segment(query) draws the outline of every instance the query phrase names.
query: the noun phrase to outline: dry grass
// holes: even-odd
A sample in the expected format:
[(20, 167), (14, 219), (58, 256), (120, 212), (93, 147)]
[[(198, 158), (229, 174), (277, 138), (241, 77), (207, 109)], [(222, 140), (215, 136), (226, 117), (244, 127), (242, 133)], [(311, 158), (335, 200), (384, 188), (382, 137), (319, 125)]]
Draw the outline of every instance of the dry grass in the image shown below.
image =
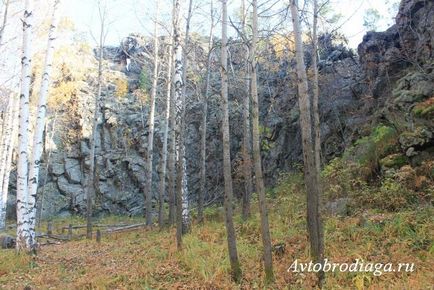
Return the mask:
[[(286, 250), (283, 255), (274, 257), (275, 283), (264, 286), (261, 262), (261, 243), (259, 227), (259, 216), (256, 211), (248, 222), (242, 223), (238, 214), (236, 218), (236, 228), (238, 236), (238, 248), (243, 270), (243, 281), (239, 286), (230, 281), (225, 231), (218, 208), (208, 210), (208, 219), (205, 226), (193, 225), (192, 233), (184, 237), (184, 248), (181, 252), (176, 251), (174, 230), (143, 229), (104, 236), (102, 242), (81, 240), (41, 247), (37, 257), (18, 255), (12, 250), (0, 250), (0, 289), (23, 289), (26, 285), (36, 289), (312, 289), (314, 274), (302, 274), (288, 273), (287, 269), (295, 259), (309, 262), (309, 251), (305, 227), (305, 203), (299, 187), (292, 179), (288, 179), (272, 191), (274, 198), (269, 198), (271, 231), (274, 244), (285, 243)], [(432, 289), (434, 279), (432, 275), (434, 247), (432, 238), (434, 234), (432, 207), (416, 211), (393, 213), (364, 212), (364, 216), (340, 217), (328, 217), (325, 224), (326, 255), (331, 262), (351, 262), (357, 258), (375, 262), (410, 262), (416, 264), (416, 271), (412, 273), (386, 273), (377, 277), (369, 273), (328, 273), (324, 289)], [(130, 223), (142, 220), (117, 217), (110, 217), (100, 222), (109, 223), (124, 221)], [(72, 222), (69, 220), (60, 220), (55, 223), (57, 229)], [(73, 219), (74, 223), (83, 222), (79, 219)]]

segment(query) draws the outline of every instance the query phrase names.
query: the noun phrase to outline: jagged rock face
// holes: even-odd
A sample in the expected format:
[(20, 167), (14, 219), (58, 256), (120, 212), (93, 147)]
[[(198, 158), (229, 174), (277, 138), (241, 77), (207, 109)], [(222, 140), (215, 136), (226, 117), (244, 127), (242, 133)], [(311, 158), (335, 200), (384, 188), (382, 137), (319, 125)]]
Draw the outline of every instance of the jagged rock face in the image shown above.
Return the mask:
[(391, 85), (402, 72), (404, 68), (415, 65), (432, 66), (432, 62), (434, 42), (434, 5), (433, 1), (419, 0), (403, 0), (401, 4), (396, 20), (396, 24), (384, 32), (369, 32), (364, 36), (363, 41), (358, 47), (358, 51), (361, 65), (366, 75), (366, 79), (374, 98), (382, 96), (387, 96), (390, 91)]
[(434, 149), (434, 124), (432, 117), (434, 99), (434, 65), (433, 58), (434, 36), (434, 2), (421, 0), (402, 0), (396, 20), (396, 24), (384, 32), (371, 32), (366, 35), (363, 42), (358, 47), (361, 65), (365, 76), (365, 86), (368, 93), (376, 100), (371, 102), (372, 124), (385, 123), (391, 125), (398, 130), (400, 149), (384, 160), (393, 159), (394, 155), (408, 157), (411, 165), (416, 167), (420, 166), (425, 162), (432, 162)]
[[(434, 1), (404, 0), (401, 4), (396, 25), (384, 32), (370, 32), (364, 38), (358, 49), (360, 61), (356, 60), (353, 54), (342, 46), (332, 46), (330, 40), (320, 63), (320, 99), (322, 151), (325, 161), (338, 156), (355, 140), (364, 133), (365, 128), (385, 119), (398, 127), (402, 122), (406, 128), (410, 122), (406, 116), (416, 101), (420, 101), (433, 96), (433, 72), (408, 72), (413, 66), (425, 67), (432, 62)], [(103, 99), (96, 143), (96, 191), (94, 211), (98, 214), (118, 214), (143, 215), (144, 200), (142, 187), (145, 183), (145, 159), (147, 147), (147, 132), (148, 104), (135, 94), (142, 74), (151, 75), (152, 63), (144, 57), (152, 52), (152, 42), (142, 37), (131, 35), (118, 47), (106, 47), (103, 53), (109, 69), (109, 80), (104, 84)], [(280, 173), (299, 167), (302, 162), (302, 152), (297, 91), (295, 77), (294, 64), (288, 56), (279, 59), (273, 52), (263, 51), (267, 58), (258, 64), (258, 74), (262, 156), (266, 185), (273, 185)], [(44, 196), (42, 203), (42, 216), (63, 215), (86, 212), (85, 184), (89, 173), (89, 136), (91, 136), (95, 79), (91, 77), (75, 98), (77, 109), (76, 138), (68, 141), (68, 146), (58, 137), (53, 141), (56, 145), (45, 162), (49, 164), (47, 178), (41, 178), (40, 196)], [(222, 153), (219, 61), (217, 48), (212, 63), (211, 87), (213, 92), (208, 100), (207, 149), (207, 200), (221, 200), (223, 190)], [(242, 140), (242, 107), (246, 87), (242, 72), (245, 51), (234, 45), (231, 49), (231, 74), (229, 92), (231, 150), (234, 172), (234, 190), (236, 196), (241, 196), (243, 189), (242, 178), (238, 175)], [(201, 83), (194, 77), (187, 88), (186, 141), (187, 173), (190, 198), (194, 206), (199, 187), (200, 151), (200, 138), (203, 102), (201, 94)], [(416, 123), (422, 134), (403, 134), (400, 139), (405, 154), (418, 157), (418, 151), (431, 147), (434, 133), (432, 121)], [(161, 153), (165, 90), (158, 90), (154, 143), (153, 192), (156, 199), (159, 179), (159, 164)], [(197, 40), (190, 49), (189, 64), (193, 76), (204, 76), (207, 56), (202, 44)], [(128, 82), (128, 94), (120, 97), (116, 94), (119, 78)], [(161, 43), (162, 57), (166, 47), (163, 37)], [(132, 59), (127, 70), (126, 57)], [(70, 130), (65, 127), (58, 130)]]
[(396, 19), (397, 28), (400, 36), (401, 52), (405, 57), (423, 64), (430, 60), (432, 65), (434, 42), (434, 2), (430, 0), (403, 0), (400, 5), (400, 9)]

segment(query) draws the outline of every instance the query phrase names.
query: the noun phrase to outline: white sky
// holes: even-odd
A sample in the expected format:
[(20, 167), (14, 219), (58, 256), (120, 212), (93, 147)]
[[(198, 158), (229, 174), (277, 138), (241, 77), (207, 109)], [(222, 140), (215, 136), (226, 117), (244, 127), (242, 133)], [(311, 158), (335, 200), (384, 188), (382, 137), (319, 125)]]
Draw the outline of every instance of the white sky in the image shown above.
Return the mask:
[[(147, 35), (150, 35), (153, 30), (152, 20), (155, 14), (155, 10), (154, 6), (155, 0), (106, 0), (109, 8), (109, 17), (112, 22), (110, 26), (110, 31), (107, 37), (107, 43), (115, 45), (119, 43), (121, 39), (131, 33), (136, 32)], [(335, 11), (343, 16), (340, 22), (342, 26), (340, 30), (348, 37), (350, 46), (354, 48), (362, 41), (362, 38), (366, 31), (363, 26), (363, 17), (366, 10), (370, 8), (376, 8), (384, 18), (384, 19), (378, 23), (378, 30), (384, 30), (388, 28), (392, 22), (392, 17), (387, 10), (396, 0), (330, 0)], [(64, 0), (65, 4), (65, 14), (75, 22), (77, 30), (85, 32), (93, 31), (94, 36), (98, 34), (98, 12), (96, 4), (97, 0)], [(198, 32), (207, 33), (207, 18), (203, 16), (209, 11), (208, 0), (194, 0), (194, 6), (198, 6), (192, 20), (193, 21), (192, 30)], [(162, 0), (160, 5), (163, 18), (166, 19), (170, 16), (172, 0)], [(240, 0), (229, 0), (229, 10), (235, 14), (241, 2)], [(214, 5), (217, 10), (220, 6), (220, 0), (214, 0)], [(288, 1), (280, 1), (279, 5), (282, 5)], [(259, 0), (259, 5), (266, 1), (264, 0)], [(289, 19), (286, 25), (291, 26)], [(188, 1), (184, 0), (186, 6)], [(302, 4), (302, 0), (298, 1)]]
[[(138, 33), (150, 36), (153, 30), (153, 21), (155, 14), (155, 0), (99, 0), (108, 2), (109, 20), (110, 24), (106, 44), (113, 45), (118, 45), (122, 39), (131, 33)], [(350, 47), (355, 48), (362, 40), (363, 36), (366, 32), (363, 26), (363, 17), (366, 10), (370, 8), (376, 8), (384, 18), (378, 25), (378, 30), (383, 30), (389, 27), (393, 21), (388, 9), (398, 0), (330, 0), (335, 12), (343, 15), (342, 19), (337, 26), (341, 26), (340, 30), (349, 40)], [(21, 44), (21, 17), (24, 1), (16, 1), (12, 8), (5, 32), (4, 42), (9, 43), (0, 47), (0, 86), (11, 81), (17, 84), (16, 77), (18, 76), (20, 55), (19, 48)], [(75, 24), (77, 32), (83, 33), (92, 44), (96, 44), (90, 35), (98, 35), (99, 29), (99, 22), (97, 4), (98, 0), (63, 0), (62, 14), (70, 18)], [(203, 35), (208, 35), (210, 15), (209, 0), (193, 0), (194, 6), (194, 11), (191, 28), (193, 32), (197, 32)], [(41, 21), (50, 19), (53, 0), (35, 0), (36, 28)], [(170, 22), (172, 0), (160, 0), (161, 11), (160, 18), (166, 27), (161, 27), (161, 33), (167, 34), (167, 30)], [(260, 6), (259, 13), (271, 5), (265, 3), (277, 3), (272, 7), (276, 10), (287, 5), (288, 0), (257, 0)], [(228, 0), (230, 16), (233, 20), (239, 14), (241, 0)], [(34, 52), (45, 47), (45, 39), (34, 39)], [(214, 7), (217, 12), (220, 8), (220, 0), (214, 0)], [(291, 31), (290, 18), (283, 24)], [(184, 4), (184, 11), (187, 7), (188, 0), (181, 0)], [(235, 35), (235, 30), (230, 28), (229, 34)], [(215, 30), (216, 35), (220, 32), (219, 24)], [(266, 19), (262, 18), (260, 22), (264, 24)], [(302, 4), (304, 0), (298, 0)], [(245, 0), (247, 4), (250, 0)]]

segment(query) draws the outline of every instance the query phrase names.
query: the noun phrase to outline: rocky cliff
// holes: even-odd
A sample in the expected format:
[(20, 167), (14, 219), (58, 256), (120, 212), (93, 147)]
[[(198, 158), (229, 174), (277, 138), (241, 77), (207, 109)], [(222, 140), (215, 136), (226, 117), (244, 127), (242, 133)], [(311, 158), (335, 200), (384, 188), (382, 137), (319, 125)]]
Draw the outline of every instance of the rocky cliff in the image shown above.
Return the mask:
[[(321, 136), (324, 162), (340, 155), (358, 139), (380, 123), (397, 128), (402, 154), (415, 163), (425, 158), (432, 159), (434, 126), (432, 121), (434, 88), (433, 56), (434, 2), (425, 0), (405, 0), (401, 3), (395, 25), (384, 32), (369, 32), (358, 47), (358, 56), (334, 41), (332, 35), (321, 39), (320, 86)], [(148, 113), (146, 93), (139, 93), (149, 85), (152, 63), (148, 57), (153, 49), (150, 41), (137, 35), (131, 35), (118, 47), (105, 47), (105, 80), (98, 131), (97, 148), (96, 213), (142, 215), (144, 202), (142, 190), (145, 173), (145, 153), (147, 149), (147, 119)], [(95, 82), (95, 74), (90, 74), (61, 114), (75, 117), (59, 125), (60, 132), (52, 138), (51, 145), (45, 153), (44, 166), (49, 169), (42, 174), (40, 191), (43, 216), (83, 213), (87, 208), (83, 189), (88, 172), (89, 142)], [(273, 184), (281, 172), (299, 168), (302, 161), (294, 62), (289, 52), (280, 56), (270, 44), (265, 44), (263, 54), (268, 56), (259, 61), (259, 91), (263, 165), (267, 184)], [(199, 38), (193, 41), (189, 50), (191, 83), (188, 88), (186, 144), (189, 194), (194, 205), (199, 188), (199, 151), (202, 108), (202, 87), (201, 76), (205, 75), (206, 55), (204, 41)], [(207, 200), (219, 200), (223, 190), (222, 153), (220, 117), (218, 49), (212, 63), (212, 94), (209, 100), (207, 176)], [(236, 195), (241, 196), (242, 179), (237, 172), (241, 154), (242, 128), (242, 101), (245, 95), (242, 73), (242, 51), (234, 47), (231, 51), (230, 116), (232, 156), (234, 171)], [(161, 122), (164, 109), (165, 85), (161, 82), (158, 95), (157, 105), (153, 179), (155, 197), (159, 176), (159, 162), (162, 144)], [(163, 38), (161, 52), (167, 49)]]

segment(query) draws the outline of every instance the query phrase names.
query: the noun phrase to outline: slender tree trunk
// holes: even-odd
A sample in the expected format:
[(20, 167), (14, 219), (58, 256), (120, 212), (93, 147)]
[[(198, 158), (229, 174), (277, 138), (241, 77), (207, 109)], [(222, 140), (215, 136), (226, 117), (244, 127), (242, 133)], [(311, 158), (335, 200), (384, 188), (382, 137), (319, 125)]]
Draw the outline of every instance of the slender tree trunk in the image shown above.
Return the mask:
[[(172, 87), (171, 98), (170, 117), (170, 129), (169, 133), (170, 137), (169, 142), (168, 170), (169, 174), (168, 183), (169, 207), (169, 224), (174, 226), (176, 219), (176, 194), (175, 190), (176, 176), (176, 138), (175, 133), (176, 123), (175, 116), (176, 112), (176, 108), (174, 94), (174, 88)], [(174, 79), (174, 75), (172, 75), (172, 85), (173, 87)]]
[(17, 236), (16, 245), (17, 251), (24, 251), (31, 252), (35, 250), (36, 242), (32, 240), (33, 235), (30, 231), (30, 212), (28, 208), (29, 197), (28, 188), (28, 159), (29, 127), (29, 108), (31, 79), (32, 43), (33, 16), (32, 1), (26, 0), (23, 21), (23, 44), (22, 67), (21, 82), (20, 105), (19, 115), (18, 152), (17, 177)]
[(0, 47), (2, 46), (2, 42), (5, 28), (7, 23), (8, 13), (9, 8), (10, 0), (6, 0), (4, 13), (3, 16), (2, 24), (0, 28)]
[(209, 49), (207, 63), (207, 72), (205, 88), (205, 94), (203, 100), (202, 124), (201, 137), (201, 158), (200, 181), (200, 189), (198, 199), (198, 222), (203, 224), (204, 220), (204, 200), (206, 193), (206, 146), (207, 124), (208, 104), (208, 100), (210, 88), (210, 84), (211, 68), (210, 66), (213, 46), (213, 39), (214, 19), (213, 4), (213, 0), (211, 0), (211, 18), (210, 31), (208, 45)]
[(184, 47), (182, 51), (182, 57), (183, 61), (182, 70), (182, 90), (180, 103), (180, 117), (177, 119), (180, 121), (179, 132), (180, 139), (179, 144), (181, 149), (177, 151), (180, 152), (181, 162), (177, 162), (177, 172), (179, 173), (177, 177), (177, 191), (182, 192), (181, 197), (181, 205), (177, 204), (178, 209), (180, 209), (182, 214), (182, 235), (186, 234), (189, 230), (190, 226), (189, 197), (187, 182), (187, 168), (184, 137), (186, 130), (185, 112), (186, 110), (186, 93), (188, 58), (188, 46), (190, 42), (190, 23), (192, 15), (192, 10), (193, 0), (189, 0), (188, 12), (186, 22), (186, 27), (184, 43)]
[[(161, 170), (159, 189), (159, 225), (161, 229), (164, 225), (164, 212), (163, 208), (164, 202), (164, 195), (166, 187), (166, 173), (168, 149), (168, 145), (169, 125), (171, 109), (172, 97), (172, 83), (173, 75), (172, 71), (173, 65), (173, 27), (170, 36), (170, 40), (168, 50), (167, 80), (166, 99), (166, 106), (164, 122), (163, 145), (162, 151)], [(169, 208), (174, 202), (174, 196), (169, 194)], [(169, 223), (171, 223), (171, 219), (172, 217), (169, 211)]]
[[(12, 138), (11, 131), (12, 133), (12, 126), (14, 107), (14, 102), (13, 94), (10, 94), (6, 109), (3, 116), (3, 121), (1, 127), (2, 131), (0, 147), (0, 192), (1, 194), (3, 187), (2, 182), (5, 175), (6, 168), (7, 164), (6, 162), (8, 151), (8, 147)], [(0, 201), (2, 201), (1, 196), (0, 197)]]
[[(4, 129), (6, 121), (6, 116), (7, 112), (6, 107), (5, 109), (0, 115), (0, 158), (3, 151), (3, 145)], [(1, 169), (1, 159), (0, 161), (0, 171)], [(1, 174), (0, 177), (1, 179)], [(9, 105), (8, 103), (7, 105)]]
[(184, 123), (185, 97), (183, 94), (184, 90), (183, 65), (183, 51), (181, 43), (180, 18), (180, 0), (175, 0), (174, 35), (174, 53), (175, 57), (174, 76), (174, 97), (176, 104), (176, 109), (175, 120), (176, 124), (175, 129), (176, 171), (176, 228), (177, 248), (182, 249), (182, 236), (185, 229), (186, 217), (188, 218), (183, 211), (184, 203), (187, 192), (185, 173), (185, 149), (183, 135)]
[(231, 168), (230, 145), (229, 122), (228, 88), (227, 61), (227, 24), (228, 20), (227, 9), (227, 0), (222, 0), (222, 36), (221, 59), (221, 76), (222, 88), (221, 88), (223, 111), (222, 129), (223, 143), (223, 159), (224, 181), (225, 194), (224, 196), (225, 222), (227, 233), (227, 238), (232, 278), (238, 283), (241, 279), (242, 273), (238, 257), (236, 241), (236, 234), (233, 221), (233, 194)]
[(315, 160), (318, 180), (317, 182), (320, 187), (321, 183), (320, 177), (321, 167), (321, 144), (320, 129), (319, 106), (319, 75), (317, 62), (318, 56), (318, 40), (317, 33), (318, 11), (318, 0), (313, 0), (314, 7), (313, 30), (312, 36), (313, 40), (312, 64), (313, 68), (314, 75), (313, 86), (313, 106), (314, 126), (314, 130), (315, 138), (314, 136), (315, 152)]
[(268, 216), (264, 185), (262, 168), (262, 164), (260, 152), (259, 127), (259, 110), (257, 86), (257, 76), (256, 53), (256, 47), (258, 39), (258, 25), (257, 0), (252, 0), (253, 11), (252, 28), (253, 32), (251, 52), (251, 81), (252, 83), (251, 87), (252, 91), (253, 115), (252, 121), (253, 125), (253, 153), (255, 174), (256, 188), (258, 194), (260, 215), (261, 217), (261, 230), (263, 245), (264, 268), (267, 282), (271, 282), (274, 278), (272, 260), (272, 249), (270, 232), (269, 227)]
[[(243, 110), (243, 144), (242, 148), (243, 162), (244, 190), (242, 201), (242, 216), (243, 220), (247, 220), (250, 216), (250, 197), (253, 190), (252, 175), (251, 142), (250, 115), (250, 79), (249, 48), (248, 44), (245, 45), (246, 53), (246, 69), (245, 73), (246, 89), (246, 94), (244, 99)], [(245, 15), (247, 14), (245, 6), (245, 1), (243, 0), (242, 3), (242, 24), (243, 32), (246, 36), (246, 19)]]
[(3, 139), (4, 141), (2, 149), (2, 154), (4, 153), (1, 170), (0, 177), (0, 229), (4, 229), (6, 226), (6, 214), (7, 204), (9, 185), (9, 180), (13, 153), (15, 146), (16, 137), (18, 128), (18, 109), (19, 101), (18, 97), (15, 93), (11, 95), (9, 103), (10, 109), (9, 116), (7, 116), (5, 125), (7, 126), (3, 131)]
[[(323, 259), (323, 233), (319, 209), (320, 189), (316, 170), (314, 146), (312, 138), (312, 128), (311, 111), (308, 90), (308, 83), (305, 68), (303, 46), (296, 0), (291, 0), (290, 4), (293, 24), (296, 52), (298, 88), (300, 115), (300, 122), (302, 134), (302, 139), (304, 166), (304, 172), (307, 195), (307, 223), (312, 257), (315, 262), (322, 263)], [(319, 285), (321, 285), (324, 276), (324, 272), (319, 272)]]
[[(37, 221), (37, 225), (40, 226), (41, 225), (42, 215), (43, 206), (45, 191), (45, 185), (46, 185), (49, 172), (49, 166), (50, 164), (52, 151), (50, 150), (48, 153), (47, 159), (46, 161), (45, 172), (43, 189), (41, 193), (38, 197), (38, 203), (39, 207), (37, 210), (38, 216)], [(48, 134), (48, 123), (47, 125), (45, 130), (46, 130), (48, 136), (46, 138), (45, 148), (47, 148), (47, 144), (48, 140), (52, 142), (54, 137), (56, 125), (57, 113), (55, 111), (49, 136)]]
[(157, 90), (158, 80), (158, 70), (159, 60), (158, 62), (159, 55), (158, 26), (159, 0), (156, 0), (156, 8), (154, 34), (154, 66), (152, 86), (151, 96), (150, 103), (150, 113), (148, 121), (148, 134), (147, 163), (145, 194), (146, 207), (145, 211), (146, 217), (146, 225), (151, 227), (152, 223), (152, 180), (153, 150), (155, 115), (155, 102)]
[(97, 80), (98, 84), (97, 89), (97, 94), (94, 101), (94, 111), (92, 131), (92, 135), (90, 141), (90, 160), (89, 173), (85, 187), (87, 203), (86, 220), (87, 220), (86, 235), (86, 239), (92, 239), (92, 235), (93, 231), (92, 226), (93, 204), (93, 200), (96, 191), (95, 184), (96, 171), (95, 170), (95, 162), (96, 140), (98, 132), (98, 122), (101, 106), (100, 102), (101, 102), (102, 85), (103, 77), (103, 52), (105, 32), (105, 11), (102, 11), (103, 8), (99, 7), (100, 23), (99, 48), (98, 57), (98, 75)]
[(172, 19), (173, 23), (172, 28), (172, 38), (171, 42), (173, 53), (172, 51), (171, 66), (172, 72), (169, 86), (171, 87), (170, 96), (170, 129), (169, 133), (170, 139), (169, 147), (168, 166), (169, 175), (168, 182), (169, 208), (169, 224), (174, 226), (176, 219), (176, 185), (176, 119), (176, 111), (175, 88), (175, 67), (176, 59), (174, 42), (175, 40), (175, 24), (177, 24), (176, 15), (180, 11), (176, 12), (176, 6), (174, 2), (172, 13)]
[(45, 126), (46, 106), (48, 96), (54, 51), (54, 43), (56, 39), (56, 32), (58, 20), (57, 10), (60, 5), (60, 0), (55, 0), (51, 23), (49, 31), (45, 62), (40, 91), (36, 123), (33, 142), (32, 155), (30, 162), (29, 181), (28, 180), (29, 201), (28, 206), (30, 213), (30, 231), (33, 235), (32, 240), (35, 239), (36, 213), (36, 199), (39, 180), (39, 171), (43, 149), (43, 134)]

